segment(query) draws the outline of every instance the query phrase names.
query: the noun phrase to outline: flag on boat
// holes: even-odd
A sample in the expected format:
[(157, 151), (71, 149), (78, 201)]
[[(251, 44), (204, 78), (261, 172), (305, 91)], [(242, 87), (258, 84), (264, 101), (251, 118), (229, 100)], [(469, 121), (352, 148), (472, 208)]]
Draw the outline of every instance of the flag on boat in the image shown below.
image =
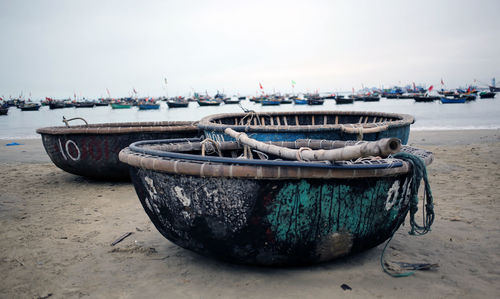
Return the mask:
[(135, 88), (133, 88), (133, 92), (136, 94), (137, 94), (137, 90), (136, 92)]
[(444, 85), (444, 82), (442, 78), (441, 79), (441, 85)]
[(106, 88), (106, 89), (108, 96), (109, 97), (110, 97), (110, 93), (108, 88)]
[(263, 89), (263, 87), (259, 81), (260, 90), (261, 89)]
[(418, 90), (416, 88), (415, 82), (413, 82), (413, 87), (414, 91)]
[(164, 81), (166, 85), (168, 84), (167, 80), (168, 79), (164, 78)]
[(432, 91), (433, 87), (433, 85), (431, 85), (428, 90), (428, 92)]
[(296, 82), (293, 80), (291, 80), (291, 82), (292, 86), (296, 85)]

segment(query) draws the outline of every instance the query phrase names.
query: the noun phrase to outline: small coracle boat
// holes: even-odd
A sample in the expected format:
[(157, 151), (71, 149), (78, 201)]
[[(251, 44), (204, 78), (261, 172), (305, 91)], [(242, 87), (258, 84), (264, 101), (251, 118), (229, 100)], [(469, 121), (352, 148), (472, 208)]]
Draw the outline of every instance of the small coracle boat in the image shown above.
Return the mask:
[[(216, 142), (208, 139), (197, 142), (181, 142), (169, 140), (135, 142), (119, 153), (120, 160), (130, 165), (130, 173), (138, 196), (147, 214), (160, 233), (175, 244), (203, 255), (237, 263), (265, 265), (285, 265), (308, 264), (326, 261), (374, 247), (389, 238), (403, 222), (416, 195), (420, 178), (415, 179), (412, 164), (406, 160), (387, 155), (398, 151), (401, 147), (398, 139), (385, 139), (374, 142), (308, 140), (260, 143), (270, 147), (277, 146), (281, 153), (291, 151), (286, 158), (254, 146), (246, 134), (233, 131), (240, 142)], [(403, 145), (402, 151), (417, 156), (428, 164), (432, 163), (432, 153)], [(384, 157), (379, 159), (334, 160), (344, 155), (348, 158), (358, 156), (353, 152)], [(326, 161), (305, 161), (318, 153), (317, 149), (322, 149), (321, 159), (335, 159)]]
[(371, 141), (389, 137), (400, 138), (403, 144), (407, 143), (410, 130), (410, 124), (414, 123), (414, 119), (411, 115), (374, 112), (344, 111), (304, 111), (302, 112), (238, 113), (232, 114), (217, 114), (208, 116), (202, 119), (198, 125), (204, 131), (205, 136), (216, 141), (232, 141), (232, 138), (224, 134), (225, 128), (231, 128), (237, 131), (251, 133), (253, 138), (263, 141), (271, 141), (276, 140), (293, 141), (297, 139), (357, 140), (364, 140)]
[(66, 119), (67, 126), (41, 128), (36, 131), (42, 135), (42, 140), (46, 151), (53, 163), (63, 170), (73, 174), (99, 179), (110, 180), (121, 180), (128, 179), (127, 166), (119, 161), (118, 156), (119, 151), (136, 141), (156, 139), (191, 138), (199, 136), (198, 129), (193, 122), (157, 122), (111, 123), (69, 126)]

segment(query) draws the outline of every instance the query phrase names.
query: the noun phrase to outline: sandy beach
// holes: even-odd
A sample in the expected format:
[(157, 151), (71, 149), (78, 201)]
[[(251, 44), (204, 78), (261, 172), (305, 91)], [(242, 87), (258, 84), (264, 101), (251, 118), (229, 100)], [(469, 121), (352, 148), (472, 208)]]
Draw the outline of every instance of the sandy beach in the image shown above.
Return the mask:
[[(294, 298), (333, 298), (343, 296), (349, 298), (500, 298), (500, 168), (500, 130), (469, 130), (465, 131), (412, 131), (409, 144), (432, 151), (435, 155), (434, 163), (427, 168), (434, 198), (436, 218), (431, 232), (424, 236), (408, 236), (409, 225), (402, 226), (395, 235), (386, 253), (386, 259), (393, 261), (439, 263), (438, 270), (416, 272), (413, 276), (402, 278), (391, 278), (380, 269), (380, 257), (383, 245), (361, 253), (331, 262), (308, 267), (278, 268), (253, 267), (229, 264), (206, 258), (179, 247), (165, 239), (154, 227), (142, 208), (131, 183), (116, 183), (96, 181), (64, 172), (52, 164), (44, 150), (40, 139), (16, 140), (18, 146), (6, 146), (11, 140), (0, 140), (0, 181), (2, 185), (0, 196), (0, 298)], [(128, 231), (133, 234), (115, 246), (109, 244)], [(342, 284), (348, 285), (353, 290), (343, 290)]]

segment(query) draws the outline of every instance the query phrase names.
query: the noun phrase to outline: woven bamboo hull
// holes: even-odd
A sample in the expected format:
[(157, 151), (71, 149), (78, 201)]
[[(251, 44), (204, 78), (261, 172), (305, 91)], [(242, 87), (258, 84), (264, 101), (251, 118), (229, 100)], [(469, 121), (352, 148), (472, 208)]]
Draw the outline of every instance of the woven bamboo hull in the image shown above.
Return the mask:
[(267, 265), (291, 265), (323, 262), (371, 248), (385, 241), (404, 221), (408, 207), (407, 187), (409, 178), (404, 175), (383, 178), (341, 179), (256, 180), (252, 179), (208, 178), (163, 173), (131, 167), (131, 177), (140, 200), (146, 212), (158, 230), (168, 239), (178, 245), (203, 255), (236, 263)]
[[(336, 165), (279, 160), (237, 159), (243, 149), (236, 143), (220, 143), (221, 155), (199, 156), (200, 142), (178, 144), (172, 141), (171, 149), (167, 149), (169, 140), (134, 143), (120, 152), (120, 160), (130, 165), (130, 174), (139, 198), (146, 212), (158, 230), (169, 240), (180, 246), (203, 255), (237, 263), (265, 265), (287, 265), (319, 263), (371, 248), (383, 242), (401, 225), (407, 215), (413, 181), (409, 163), (399, 160), (378, 160), (381, 164), (368, 166), (364, 163)], [(422, 158), (429, 165), (432, 161), (432, 153), (412, 149), (408, 151)]]
[[(102, 180), (125, 180), (129, 179), (128, 170), (127, 165), (119, 161), (118, 156), (119, 151), (132, 143), (141, 140), (183, 138), (191, 138), (199, 136), (198, 129), (194, 126), (192, 122), (184, 122), (184, 126), (177, 128), (179, 129), (168, 131), (155, 131), (146, 126), (143, 131), (133, 132), (124, 132), (134, 123), (122, 124), (124, 133), (109, 132), (118, 128), (115, 127), (111, 128), (105, 126), (99, 128), (103, 133), (85, 133), (84, 129), (80, 125), (81, 132), (75, 133), (70, 132), (76, 128), (57, 127), (40, 129), (36, 131), (41, 134), (44, 147), (51, 160), (56, 166), (65, 171), (74, 174)], [(164, 126), (168, 126), (173, 122), (163, 122)], [(94, 125), (93, 130), (98, 128)], [(141, 123), (135, 123), (136, 126)]]
[[(297, 139), (356, 140), (360, 139), (370, 141), (393, 137), (399, 138), (404, 145), (409, 141), (410, 125), (415, 121), (410, 115), (372, 112), (330, 111), (323, 111), (317, 112), (311, 111), (309, 112), (283, 112), (261, 113), (254, 117), (241, 113), (233, 114), (219, 114), (206, 117), (201, 120), (199, 124), (200, 129), (204, 130), (205, 136), (217, 141), (231, 141), (235, 139), (223, 133), (224, 129), (229, 127), (238, 132), (245, 132), (253, 138), (260, 141), (293, 141)], [(360, 132), (359, 127), (363, 127)]]

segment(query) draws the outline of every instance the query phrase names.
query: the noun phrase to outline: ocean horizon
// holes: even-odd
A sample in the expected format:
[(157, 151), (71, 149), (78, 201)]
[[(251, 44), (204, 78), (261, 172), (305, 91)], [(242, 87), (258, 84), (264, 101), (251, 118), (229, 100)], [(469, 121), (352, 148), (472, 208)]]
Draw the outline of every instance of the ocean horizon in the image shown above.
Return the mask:
[[(337, 105), (334, 100), (325, 100), (324, 104), (320, 106), (285, 104), (277, 106), (263, 106), (247, 100), (241, 102), (241, 107), (258, 112), (291, 111), (323, 111), (327, 110), (350, 111), (371, 111), (409, 114), (415, 117), (415, 123), (411, 125), (411, 130), (421, 131), (426, 130), (464, 130), (487, 129), (500, 129), (500, 105), (497, 99), (480, 99), (462, 104), (442, 104), (437, 101), (430, 103), (418, 103), (411, 99), (387, 99), (383, 98), (378, 102), (362, 102), (358, 101), (353, 104)], [(14, 106), (9, 109), (8, 115), (0, 116), (0, 140), (33, 139), (42, 138), (35, 132), (39, 127), (64, 126), (63, 116), (67, 118), (82, 117), (90, 124), (103, 123), (130, 122), (163, 121), (195, 121), (212, 114), (244, 112), (239, 105), (229, 104), (222, 104), (218, 106), (207, 106), (201, 107), (195, 102), (191, 102), (187, 108), (168, 108), (165, 102), (161, 102), (160, 110), (138, 110), (137, 106), (130, 109), (113, 109), (109, 106), (89, 108), (67, 108), (50, 110), (48, 106), (41, 107), (39, 111), (22, 111)], [(84, 124), (80, 120), (69, 123), (75, 125)]]

